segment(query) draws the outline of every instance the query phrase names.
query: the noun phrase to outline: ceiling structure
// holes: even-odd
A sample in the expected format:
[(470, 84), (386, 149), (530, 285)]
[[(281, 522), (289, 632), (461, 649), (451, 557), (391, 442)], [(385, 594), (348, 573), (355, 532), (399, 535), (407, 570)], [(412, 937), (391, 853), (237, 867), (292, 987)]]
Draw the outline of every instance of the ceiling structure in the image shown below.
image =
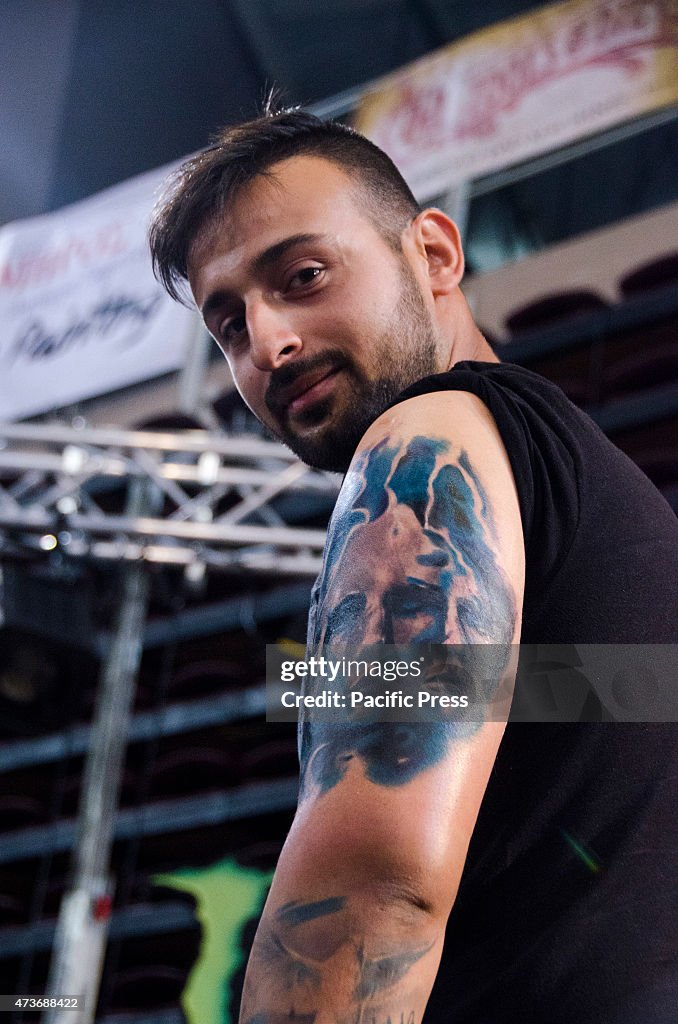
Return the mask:
[(215, 435), (201, 430), (158, 433), (31, 423), (0, 425), (0, 555), (32, 558), (54, 551), (68, 560), (120, 563), (146, 562), (183, 568), (198, 582), (207, 567), (228, 572), (272, 574), (314, 578), (320, 571), (326, 530), (298, 525), (313, 512), (328, 515), (339, 490), (339, 476), (310, 469), (283, 446), (254, 436)]
[(3, 0), (0, 41), (0, 129), (4, 141), (0, 172), (3, 181), (0, 222), (52, 209), (202, 147), (213, 129), (254, 113), (268, 87), (277, 86), (291, 103), (310, 104), (367, 82), (483, 25), (540, 6), (529, 0), (488, 0), (480, 6), (453, 0), (202, 0), (190, 5), (181, 0)]
[[(0, 40), (0, 223), (53, 210), (148, 169), (159, 167), (201, 147), (218, 126), (253, 115), (268, 90), (275, 86), (289, 103), (312, 105), (350, 91), (445, 44), (498, 21), (544, 6), (529, 0), (488, 0), (476, 6), (460, 0), (200, 0), (189, 6), (182, 0), (122, 0), (3, 0)], [(484, 271), (548, 243), (655, 207), (675, 199), (675, 121), (597, 154), (473, 201), (467, 246), (471, 269)]]

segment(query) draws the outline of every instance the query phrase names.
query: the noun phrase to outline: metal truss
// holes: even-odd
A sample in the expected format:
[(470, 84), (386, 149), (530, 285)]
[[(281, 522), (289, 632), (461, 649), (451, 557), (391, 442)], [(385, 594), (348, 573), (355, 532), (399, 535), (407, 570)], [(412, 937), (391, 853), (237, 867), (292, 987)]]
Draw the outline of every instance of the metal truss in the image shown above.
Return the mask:
[[(64, 559), (103, 562), (146, 562), (185, 567), (188, 577), (198, 582), (207, 568), (311, 577), (319, 573), (325, 530), (298, 528), (286, 520), (299, 519), (310, 500), (313, 508), (329, 508), (340, 487), (337, 475), (310, 470), (282, 446), (250, 435), (235, 436), (200, 430), (169, 432), (133, 431), (50, 424), (0, 424), (0, 554), (22, 556), (58, 550)], [(128, 496), (134, 484), (153, 496), (146, 515), (131, 514)], [(112, 491), (116, 512), (106, 511), (111, 506)]]

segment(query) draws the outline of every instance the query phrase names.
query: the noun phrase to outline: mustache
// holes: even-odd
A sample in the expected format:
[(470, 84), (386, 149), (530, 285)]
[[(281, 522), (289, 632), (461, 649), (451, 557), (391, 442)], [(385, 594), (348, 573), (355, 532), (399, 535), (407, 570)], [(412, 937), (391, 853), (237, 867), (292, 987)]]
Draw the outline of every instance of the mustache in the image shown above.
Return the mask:
[(312, 373), (342, 369), (349, 365), (349, 361), (343, 353), (330, 351), (304, 360), (296, 360), (277, 369), (272, 371), (264, 398), (265, 405), (272, 414), (281, 415), (286, 405), (286, 392), (298, 379)]

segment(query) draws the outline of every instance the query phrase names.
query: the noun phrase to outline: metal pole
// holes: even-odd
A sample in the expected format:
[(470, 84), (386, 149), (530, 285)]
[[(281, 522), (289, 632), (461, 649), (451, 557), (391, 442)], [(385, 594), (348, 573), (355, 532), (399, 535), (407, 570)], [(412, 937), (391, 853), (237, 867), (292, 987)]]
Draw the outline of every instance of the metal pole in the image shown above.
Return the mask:
[[(101, 674), (78, 814), (78, 837), (74, 853), (72, 889), (63, 897), (55, 938), (47, 993), (49, 997), (80, 996), (79, 1010), (53, 1008), (43, 1015), (43, 1024), (93, 1024), (112, 904), (113, 880), (110, 874), (110, 859), (123, 763), (140, 659), (148, 598), (148, 578), (143, 560), (122, 568), (121, 595), (113, 641)], [(127, 510), (137, 515), (150, 505), (148, 487), (139, 481), (133, 481)]]
[(441, 207), (456, 224), (460, 234), (462, 243), (465, 243), (467, 234), (471, 193), (471, 184), (467, 181), (459, 183), (454, 187), (448, 190), (441, 202)]
[(179, 376), (178, 389), (178, 402), (180, 411), (189, 415), (195, 415), (199, 410), (202, 397), (212, 341), (197, 312), (191, 325), (185, 362)]

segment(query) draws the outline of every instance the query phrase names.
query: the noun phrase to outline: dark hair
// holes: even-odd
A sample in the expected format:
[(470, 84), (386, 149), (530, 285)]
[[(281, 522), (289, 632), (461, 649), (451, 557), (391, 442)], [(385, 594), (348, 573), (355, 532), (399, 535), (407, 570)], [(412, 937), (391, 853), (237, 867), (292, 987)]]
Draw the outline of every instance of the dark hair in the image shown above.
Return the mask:
[(257, 177), (265, 175), (273, 164), (296, 155), (317, 155), (340, 166), (357, 185), (356, 194), (380, 233), (392, 247), (399, 249), (402, 230), (419, 211), (419, 206), (407, 184), (389, 157), (369, 140), (345, 124), (322, 120), (300, 109), (286, 109), (275, 112), (267, 111), (259, 118), (221, 130), (207, 149), (187, 161), (169, 179), (164, 193), (156, 205), (149, 233), (149, 240), (154, 272), (169, 294), (185, 304), (184, 285), (187, 279), (187, 265), (191, 247), (202, 227), (211, 219), (223, 214), (240, 189)]

